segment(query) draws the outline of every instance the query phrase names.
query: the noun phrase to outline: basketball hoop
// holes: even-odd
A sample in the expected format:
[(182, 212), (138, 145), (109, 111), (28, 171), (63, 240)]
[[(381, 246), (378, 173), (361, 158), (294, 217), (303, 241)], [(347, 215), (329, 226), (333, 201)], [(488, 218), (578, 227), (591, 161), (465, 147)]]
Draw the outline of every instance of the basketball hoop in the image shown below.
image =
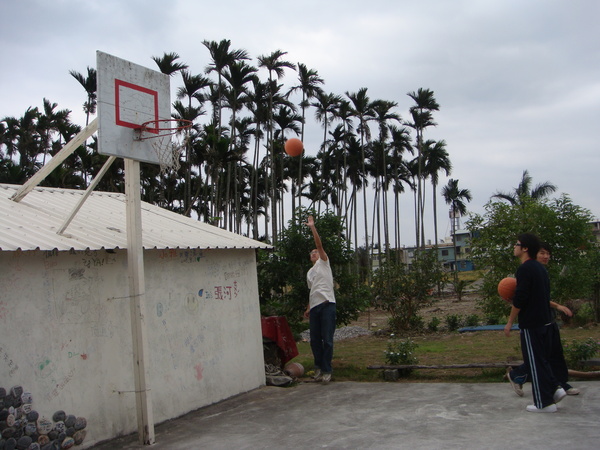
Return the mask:
[(152, 140), (151, 145), (158, 158), (160, 169), (160, 174), (164, 175), (170, 170), (177, 171), (180, 167), (180, 157), (189, 139), (189, 133), (182, 137), (181, 132), (189, 130), (192, 126), (192, 121), (181, 119), (161, 119), (148, 121), (136, 128), (135, 139), (142, 141), (145, 140)]

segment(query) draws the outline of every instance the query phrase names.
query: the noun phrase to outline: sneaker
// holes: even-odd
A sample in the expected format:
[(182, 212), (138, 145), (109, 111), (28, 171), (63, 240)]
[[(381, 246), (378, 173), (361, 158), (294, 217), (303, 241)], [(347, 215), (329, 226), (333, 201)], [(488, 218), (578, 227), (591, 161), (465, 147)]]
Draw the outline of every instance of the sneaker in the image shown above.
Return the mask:
[[(511, 369), (512, 368), (508, 367), (507, 370), (505, 377), (510, 383), (515, 392), (518, 396), (524, 396), (524, 392), (522, 388), (522, 384), (518, 383), (516, 383), (510, 375)], [(520, 377), (516, 377), (518, 378), (522, 378), (522, 376)]]
[(527, 379), (527, 374), (524, 375), (516, 376), (512, 379), (517, 383), (522, 389), (522, 387), (525, 383)]
[(328, 384), (331, 380), (331, 374), (329, 373), (325, 374), (323, 374), (322, 379), (324, 384)]
[(316, 368), (315, 371), (314, 378), (313, 376), (314, 381), (318, 382), (322, 381), (323, 377), (321, 370), (318, 368)]
[(552, 404), (542, 408), (538, 408), (534, 405), (528, 405), (526, 408), (527, 412), (549, 413), (553, 413), (557, 412), (558, 408), (557, 408), (556, 404)]
[(567, 394), (565, 390), (561, 387), (559, 387), (555, 392), (553, 396), (553, 399), (555, 403), (556, 403), (560, 402), (563, 398), (567, 396)]
[(566, 390), (567, 395), (578, 395), (580, 394), (580, 390), (578, 388), (574, 388), (572, 387)]

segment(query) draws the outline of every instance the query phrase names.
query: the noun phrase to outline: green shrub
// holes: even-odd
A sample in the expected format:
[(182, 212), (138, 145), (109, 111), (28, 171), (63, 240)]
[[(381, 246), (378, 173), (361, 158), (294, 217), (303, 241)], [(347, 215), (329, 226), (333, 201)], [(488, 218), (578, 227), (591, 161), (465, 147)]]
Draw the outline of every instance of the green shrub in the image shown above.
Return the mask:
[(506, 321), (506, 317), (504, 315), (500, 315), (491, 313), (486, 315), (485, 320), (486, 324), (491, 325), (495, 325), (499, 324), (504, 321)]
[(575, 325), (580, 326), (586, 325), (590, 323), (594, 322), (594, 317), (595, 317), (593, 308), (591, 303), (583, 303), (573, 316), (572, 320)]
[(449, 331), (455, 331), (459, 328), (461, 324), (462, 318), (460, 315), (452, 314), (447, 316), (446, 316), (445, 320), (447, 327)]
[(440, 319), (436, 317), (432, 317), (430, 321), (429, 321), (427, 325), (427, 329), (431, 332), (437, 332), (440, 324), (441, 323)]
[(468, 315), (465, 320), (465, 325), (471, 327), (478, 326), (479, 324), (479, 316), (476, 314), (470, 314), (472, 315)]
[(513, 255), (513, 246), (516, 236), (522, 232), (531, 232), (543, 238), (552, 248), (552, 262), (547, 266), (551, 283), (551, 298), (558, 303), (564, 303), (573, 299), (591, 297), (594, 283), (598, 281), (598, 248), (588, 245), (595, 241), (590, 224), (594, 219), (592, 212), (573, 203), (565, 193), (554, 199), (533, 198), (527, 191), (531, 178), (524, 171), (522, 183), (515, 191), (514, 202), (506, 202), (501, 199), (492, 197), (484, 207), (484, 214), (471, 214), (465, 226), (471, 232), (470, 249), (470, 257), (478, 268), (486, 268), (480, 292), (480, 306), (486, 315), (509, 315), (510, 305), (499, 297), (497, 291), (498, 282), (503, 278), (515, 273), (520, 263)]
[(305, 330), (307, 325), (303, 318), (310, 291), (306, 281), (306, 273), (312, 266), (308, 255), (315, 245), (312, 233), (305, 224), (307, 215), (313, 214), (325, 249), (329, 258), (336, 287), (335, 292), (336, 302), (336, 322), (338, 326), (346, 325), (358, 318), (359, 312), (365, 309), (369, 304), (372, 296), (369, 287), (361, 281), (356, 271), (355, 254), (349, 243), (344, 237), (344, 226), (341, 218), (330, 212), (319, 215), (314, 210), (302, 209), (295, 212), (295, 219), (290, 220), (287, 228), (281, 231), (277, 241), (276, 250), (259, 250), (257, 254), (257, 271), (261, 314), (267, 316), (274, 315), (286, 317), (292, 331), (297, 334)]
[(468, 283), (464, 280), (457, 280), (453, 283), (454, 290), (457, 297), (458, 301), (461, 301), (466, 287), (467, 287)]
[(411, 329), (415, 325), (422, 326), (422, 322), (414, 322), (414, 317), (418, 316), (418, 311), (433, 300), (431, 294), (436, 285), (443, 280), (443, 273), (438, 262), (432, 252), (427, 252), (418, 256), (410, 266), (391, 260), (384, 262), (378, 270), (374, 273), (372, 294), (375, 298), (374, 307), (387, 311), (390, 316), (389, 324), (392, 332), (399, 332)]
[(419, 315), (415, 315), (410, 318), (409, 323), (410, 329), (414, 331), (421, 331), (423, 330), (425, 326), (423, 317)]
[(562, 341), (565, 359), (569, 368), (577, 370), (582, 370), (585, 366), (581, 362), (592, 358), (597, 354), (600, 349), (600, 344), (593, 338), (589, 338), (584, 341), (578, 341), (574, 339), (569, 343), (565, 340)]
[[(392, 333), (391, 338), (388, 342), (387, 349), (384, 351), (386, 363), (390, 365), (411, 365), (418, 364), (418, 359), (415, 354), (415, 350), (419, 346), (409, 338), (403, 340), (397, 339)], [(400, 376), (408, 376), (414, 369), (399, 369)]]

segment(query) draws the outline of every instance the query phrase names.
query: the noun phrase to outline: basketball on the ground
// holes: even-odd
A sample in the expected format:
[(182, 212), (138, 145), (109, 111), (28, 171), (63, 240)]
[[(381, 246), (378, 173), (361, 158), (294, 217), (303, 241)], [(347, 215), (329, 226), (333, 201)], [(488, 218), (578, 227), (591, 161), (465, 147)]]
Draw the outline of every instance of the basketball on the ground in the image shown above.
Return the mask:
[(511, 277), (506, 277), (499, 282), (497, 290), (501, 298), (508, 302), (512, 302), (515, 292), (517, 283), (515, 278)]
[(285, 142), (284, 147), (285, 151), (289, 156), (296, 157), (301, 155), (303, 150), (303, 144), (301, 140), (296, 138), (290, 138)]
[(304, 372), (304, 367), (299, 363), (295, 362), (291, 362), (287, 364), (286, 364), (284, 368), (284, 372), (290, 376), (296, 378), (303, 376)]

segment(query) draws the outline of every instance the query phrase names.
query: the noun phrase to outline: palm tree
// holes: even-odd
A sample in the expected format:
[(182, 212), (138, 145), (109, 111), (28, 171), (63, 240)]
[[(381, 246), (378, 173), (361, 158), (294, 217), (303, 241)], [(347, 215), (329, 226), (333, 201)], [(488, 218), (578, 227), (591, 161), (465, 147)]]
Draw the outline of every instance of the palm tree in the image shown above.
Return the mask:
[[(298, 76), (299, 84), (290, 88), (290, 93), (300, 90), (302, 94), (302, 98), (300, 105), (302, 113), (301, 115), (302, 119), (300, 137), (301, 141), (304, 142), (305, 135), (306, 109), (311, 106), (310, 99), (315, 97), (323, 92), (319, 85), (324, 84), (324, 80), (319, 76), (317, 71), (312, 69), (309, 70), (305, 64), (298, 63)], [(299, 171), (299, 179), (302, 178), (302, 167), (303, 159), (302, 157), (298, 159)], [(298, 196), (299, 206), (301, 208), (301, 195)], [(293, 222), (296, 223), (296, 217), (294, 214), (293, 218)]]
[(432, 185), (432, 200), (433, 206), (434, 228), (435, 247), (437, 250), (438, 240), (437, 211), (437, 187), (439, 180), (439, 172), (444, 171), (447, 177), (451, 173), (452, 167), (446, 147), (446, 142), (443, 140), (438, 141), (428, 140), (423, 143), (424, 171), (425, 177), (430, 177)]
[[(404, 192), (404, 184), (411, 186), (410, 178), (410, 174), (403, 156), (405, 151), (409, 151), (412, 155), (413, 151), (409, 131), (406, 127), (399, 128), (394, 125), (390, 125), (391, 141), (391, 153), (390, 157), (392, 181), (392, 187), (394, 194), (394, 214), (395, 248), (399, 248), (401, 243), (400, 228), (400, 194)], [(396, 252), (399, 258), (400, 252)]]
[[(230, 108), (232, 112), (231, 116), (230, 127), (232, 134), (230, 144), (231, 148), (230, 151), (235, 151), (239, 153), (240, 158), (233, 169), (228, 171), (228, 175), (233, 175), (234, 181), (233, 186), (234, 214), (229, 214), (229, 230), (233, 229), (232, 219), (235, 217), (240, 217), (240, 197), (237, 191), (239, 185), (238, 180), (241, 181), (241, 167), (239, 163), (243, 160), (243, 154), (248, 148), (238, 144), (237, 137), (238, 115), (242, 108), (249, 103), (250, 99), (247, 85), (253, 81), (256, 76), (257, 68), (246, 64), (245, 61), (234, 61), (227, 66), (223, 74), (223, 76), (229, 84), (229, 88), (225, 90), (225, 105)], [(229, 198), (226, 198), (226, 204), (229, 204)], [(229, 179), (227, 185), (230, 186)]]
[(248, 224), (252, 222), (252, 218), (249, 214), (252, 210), (250, 205), (254, 200), (252, 196), (252, 186), (251, 182), (253, 174), (252, 165), (246, 161), (246, 156), (250, 148), (251, 139), (255, 134), (253, 117), (244, 117), (235, 121), (234, 130), (234, 134), (236, 137), (236, 145), (240, 159), (236, 169), (237, 177), (234, 184), (235, 232), (242, 233), (242, 219), (246, 220)]
[[(192, 123), (192, 127), (184, 129), (181, 152), (184, 158), (180, 168), (181, 178), (177, 186), (182, 190), (181, 195), (182, 208), (181, 213), (189, 217), (200, 194), (202, 183), (199, 176), (200, 168), (205, 158), (206, 152), (205, 148), (199, 143), (201, 135), (200, 131), (201, 127), (197, 120), (200, 117), (206, 114), (202, 103), (193, 104), (191, 99), (202, 99), (202, 95), (199, 91), (195, 90), (198, 86), (194, 77), (188, 74), (184, 75), (185, 71), (181, 75), (185, 78), (192, 77), (186, 85), (178, 89), (177, 96), (183, 100), (187, 99), (186, 105), (180, 100), (176, 100), (173, 104), (173, 110), (172, 117), (179, 121), (180, 126), (184, 123)], [(198, 167), (198, 174), (194, 176), (196, 173), (194, 167)]]
[[(320, 147), (321, 155), (322, 155), (321, 159), (324, 165), (329, 156), (332, 150), (331, 145), (340, 143), (340, 140), (336, 140), (332, 141), (328, 139), (328, 128), (329, 126), (337, 115), (338, 106), (342, 99), (341, 96), (335, 95), (332, 93), (326, 94), (323, 90), (319, 90), (315, 96), (316, 101), (311, 104), (315, 107), (315, 118), (317, 122), (321, 122), (324, 130), (322, 143)], [(340, 136), (341, 130), (338, 130), (336, 135)], [(339, 180), (336, 185), (339, 189), (340, 185)]]
[(58, 139), (55, 143), (57, 147), (62, 148), (62, 141), (59, 133), (58, 132), (62, 124), (69, 122), (68, 118), (70, 114), (69, 109), (57, 110), (58, 104), (56, 103), (52, 103), (48, 100), (44, 98), (43, 101), (43, 111), (39, 116), (37, 122), (38, 133), (40, 133), (42, 150), (44, 154), (42, 162), (42, 165), (45, 165), (46, 159), (53, 146), (52, 139), (53, 135), (58, 135)]
[[(381, 230), (380, 219), (380, 209), (379, 204), (383, 204), (383, 219), (384, 241), (386, 256), (389, 260), (389, 245), (390, 241), (389, 236), (388, 211), (388, 200), (387, 195), (390, 179), (388, 175), (389, 163), (388, 161), (389, 157), (388, 152), (391, 148), (387, 142), (388, 137), (390, 134), (390, 121), (396, 121), (400, 123), (401, 119), (400, 115), (391, 110), (397, 106), (396, 102), (381, 100), (374, 100), (371, 105), (373, 109), (374, 117), (378, 124), (379, 132), (379, 138), (374, 148), (378, 162), (375, 175), (380, 181), (376, 184), (376, 195), (380, 201), (376, 202), (377, 212), (377, 224), (378, 236)], [(379, 246), (380, 250), (379, 254), (381, 259), (381, 237), (378, 238)], [(381, 195), (378, 195), (377, 189), (381, 189)]]
[[(356, 204), (356, 198), (348, 199), (348, 195), (355, 195), (356, 191), (354, 188), (349, 194), (348, 184), (349, 180), (348, 173), (348, 160), (350, 153), (356, 151), (360, 157), (360, 146), (353, 146), (354, 142), (351, 140), (354, 136), (354, 126), (352, 121), (353, 115), (353, 110), (349, 101), (342, 98), (338, 103), (335, 117), (341, 121), (341, 129), (339, 134), (341, 138), (341, 144), (343, 175), (343, 197), (340, 202), (346, 206), (344, 212), (344, 220), (350, 231), (352, 216), (347, 215), (351, 212), (348, 206), (351, 203)], [(357, 233), (356, 234), (357, 226), (354, 227), (355, 232), (354, 247), (355, 251), (358, 248)], [(349, 230), (348, 236), (352, 236)]]
[(269, 102), (267, 128), (267, 156), (269, 164), (271, 179), (272, 202), (271, 209), (272, 233), (273, 243), (276, 243), (277, 237), (277, 203), (275, 199), (275, 165), (274, 150), (273, 127), (273, 102), (275, 94), (279, 91), (279, 87), (273, 77), (273, 72), (278, 80), (283, 77), (285, 72), (285, 68), (296, 70), (295, 64), (281, 59), (287, 53), (280, 50), (276, 50), (269, 55), (262, 55), (257, 58), (259, 67), (267, 69), (269, 76)]
[(418, 250), (420, 246), (420, 240), (419, 215), (420, 209), (419, 205), (420, 203), (417, 198), (418, 186), (419, 169), (418, 156), (406, 162), (405, 165), (410, 180), (409, 184), (413, 194), (414, 223), (415, 227), (414, 227), (416, 243), (415, 246)]
[[(370, 142), (370, 130), (368, 126), (368, 121), (374, 118), (374, 114), (367, 92), (367, 88), (361, 88), (358, 92), (354, 93), (345, 92), (350, 101), (352, 106), (352, 115), (360, 121), (357, 130), (360, 135), (360, 147), (362, 163), (362, 173), (365, 178), (367, 175), (365, 164), (365, 140)], [(370, 247), (369, 244), (368, 227), (367, 210), (366, 179), (363, 183), (363, 202), (364, 214), (365, 244), (366, 248), (369, 252)]]
[(188, 66), (189, 65), (175, 61), (181, 57), (176, 53), (166, 53), (161, 57), (152, 56), (152, 60), (156, 63), (161, 73), (171, 76), (176, 72), (188, 69)]
[(231, 41), (224, 39), (219, 42), (204, 40), (202, 43), (209, 51), (212, 61), (205, 69), (206, 73), (217, 72), (218, 78), (217, 87), (218, 107), (216, 111), (217, 123), (217, 134), (221, 135), (221, 124), (222, 108), (221, 104), (222, 96), (222, 81), (223, 73), (226, 67), (237, 61), (246, 60), (250, 59), (246, 50), (230, 50)]
[(83, 110), (86, 114), (86, 127), (89, 123), (89, 118), (90, 114), (94, 114), (96, 111), (97, 101), (97, 97), (96, 93), (97, 89), (97, 73), (96, 69), (87, 66), (87, 77), (78, 72), (73, 70), (69, 71), (70, 75), (74, 77), (83, 87), (87, 94), (87, 99), (83, 106)]
[(6, 124), (6, 130), (3, 136), (3, 143), (6, 148), (6, 155), (10, 158), (17, 154), (19, 155), (19, 162), (21, 179), (17, 182), (23, 183), (36, 172), (39, 166), (37, 158), (40, 153), (40, 137), (37, 127), (37, 123), (40, 113), (37, 107), (33, 108), (29, 107), (21, 118), (10, 117), (6, 117), (1, 120)]
[[(187, 99), (187, 105), (179, 110), (178, 119), (184, 119), (193, 122), (200, 116), (205, 114), (203, 107), (205, 99), (204, 94), (200, 91), (212, 84), (208, 78), (201, 75), (192, 75), (187, 69), (182, 69), (181, 74), (183, 82), (183, 86), (179, 87), (177, 91), (177, 100)], [(192, 166), (191, 150), (193, 145), (190, 136), (191, 129), (185, 129), (186, 137), (184, 138), (185, 146), (185, 195), (183, 200), (184, 206), (184, 214), (190, 217), (192, 208), (191, 182)], [(198, 103), (200, 107), (194, 107), (193, 102), (194, 98)]]
[(316, 101), (311, 104), (316, 108), (315, 113), (315, 119), (323, 125), (324, 131), (322, 148), (324, 148), (327, 140), (328, 128), (337, 115), (338, 107), (342, 99), (341, 96), (330, 93), (328, 94), (321, 90), (315, 95)]
[(549, 195), (557, 190), (557, 186), (549, 182), (540, 183), (531, 189), (532, 177), (529, 175), (528, 170), (524, 170), (521, 181), (518, 186), (514, 189), (512, 193), (506, 193), (498, 192), (491, 197), (508, 201), (512, 205), (523, 205), (526, 200), (541, 201)]
[[(259, 233), (258, 220), (259, 212), (266, 217), (267, 216), (265, 208), (268, 208), (267, 199), (268, 186), (266, 167), (261, 167), (260, 156), (260, 151), (263, 134), (263, 126), (268, 120), (269, 115), (268, 108), (269, 100), (267, 83), (262, 83), (256, 76), (252, 81), (253, 92), (249, 92), (249, 101), (247, 106), (251, 113), (254, 127), (254, 153), (251, 165), (254, 169), (250, 171), (250, 197), (253, 203), (250, 207), (252, 224), (252, 236), (255, 240), (259, 238)], [(265, 232), (265, 237), (269, 234)]]
[(458, 280), (458, 259), (456, 241), (457, 222), (460, 216), (466, 214), (467, 208), (465, 202), (471, 201), (472, 197), (470, 191), (467, 189), (460, 189), (458, 186), (458, 180), (449, 179), (448, 184), (442, 188), (442, 195), (449, 206), (450, 204), (450, 214), (452, 221), (452, 230), (454, 253), (454, 273), (455, 287)]
[[(434, 92), (428, 89), (419, 88), (417, 92), (409, 92), (407, 95), (412, 98), (415, 103), (410, 109), (410, 113), (414, 121), (405, 123), (408, 126), (416, 130), (417, 162), (417, 207), (422, 204), (422, 195), (423, 181), (422, 177), (423, 167), (422, 155), (423, 133), (424, 129), (430, 126), (435, 126), (436, 124), (433, 120), (432, 111), (439, 111), (439, 105), (434, 97)], [(417, 210), (416, 219), (416, 232), (417, 240), (416, 244), (417, 248), (424, 247), (423, 216)]]
[(346, 212), (344, 207), (345, 197), (347, 193), (347, 188), (345, 176), (345, 168), (344, 163), (346, 156), (346, 150), (344, 144), (346, 141), (346, 137), (344, 133), (342, 124), (338, 124), (329, 134), (330, 138), (325, 141), (321, 148), (325, 150), (321, 150), (321, 155), (326, 151), (328, 155), (322, 163), (323, 167), (328, 166), (331, 171), (331, 180), (329, 192), (330, 192), (331, 202), (335, 209), (335, 214), (339, 217), (343, 217)]
[(302, 99), (300, 103), (300, 107), (302, 111), (301, 138), (302, 141), (304, 139), (305, 113), (307, 107), (311, 106), (310, 99), (315, 97), (320, 94), (322, 90), (319, 85), (324, 84), (324, 80), (319, 76), (317, 71), (312, 69), (308, 69), (306, 65), (298, 62), (298, 78), (299, 84), (290, 88), (290, 93), (300, 90), (302, 94)]
[(357, 192), (362, 189), (365, 190), (368, 184), (367, 175), (363, 172), (366, 168), (363, 157), (363, 148), (360, 143), (352, 133), (346, 137), (345, 170), (344, 177), (345, 183), (349, 183), (352, 188), (350, 195), (350, 199), (346, 201), (346, 210), (348, 211), (346, 219), (349, 237), (354, 231), (354, 245), (355, 251), (358, 247), (358, 207)]
[[(276, 115), (274, 117), (274, 121), (279, 128), (280, 132), (279, 136), (281, 140), (279, 148), (284, 148), (285, 140), (286, 131), (290, 131), (298, 135), (301, 131), (301, 125), (303, 121), (302, 116), (296, 113), (293, 109), (286, 106), (280, 106), (277, 111)], [(292, 178), (291, 182), (292, 206), (292, 211), (296, 211), (296, 199), (297, 179)], [(283, 212), (285, 208), (281, 208), (280, 213), (280, 224), (283, 228), (285, 223)], [(301, 163), (298, 167), (298, 178), (301, 178)], [(279, 156), (278, 161), (283, 159), (283, 152)], [(284, 166), (284, 165), (282, 160), (280, 166), (282, 171)], [(290, 162), (295, 162), (295, 159), (290, 159)], [(293, 214), (293, 219), (295, 223), (295, 214)], [(283, 178), (283, 173), (280, 173), (281, 177)]]
[(265, 201), (266, 193), (263, 188), (263, 184), (259, 182), (265, 175), (264, 174), (263, 168), (253, 164), (248, 164), (247, 169), (248, 173), (249, 193), (248, 195), (250, 200), (245, 206), (243, 213), (247, 223), (247, 230), (246, 234), (256, 240), (260, 239), (259, 238), (258, 216), (266, 216), (265, 205)]
[[(192, 164), (191, 159), (192, 148), (191, 130), (186, 129), (184, 138), (185, 148), (185, 160), (183, 168), (185, 183), (179, 183), (174, 179), (176, 174), (168, 173), (158, 173), (158, 197), (155, 203), (161, 206), (182, 212), (186, 215), (191, 215), (192, 206), (191, 181)], [(162, 57), (154, 56), (150, 57), (158, 67), (160, 72), (171, 77), (179, 71), (183, 76), (184, 86), (177, 89), (177, 99), (188, 98), (188, 106), (175, 102), (174, 106), (175, 110), (173, 117), (179, 119), (194, 120), (203, 113), (202, 108), (194, 108), (191, 103), (194, 96), (198, 95), (197, 100), (202, 104), (204, 100), (196, 91), (200, 89), (196, 87), (198, 81), (197, 76), (191, 76), (187, 70), (189, 65), (177, 61), (180, 57), (176, 52), (165, 52)], [(173, 196), (175, 190), (183, 187), (183, 210), (175, 209)]]

